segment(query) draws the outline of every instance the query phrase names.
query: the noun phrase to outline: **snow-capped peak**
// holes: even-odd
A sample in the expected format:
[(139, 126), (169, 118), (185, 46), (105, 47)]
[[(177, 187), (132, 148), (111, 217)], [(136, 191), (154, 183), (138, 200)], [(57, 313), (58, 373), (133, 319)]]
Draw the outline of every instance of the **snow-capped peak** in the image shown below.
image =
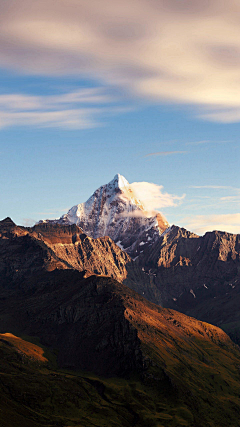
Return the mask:
[(112, 181), (107, 185), (111, 185), (111, 184), (116, 188), (122, 189), (129, 188), (129, 183), (122, 175), (118, 174), (116, 174)]
[(127, 180), (121, 174), (116, 174), (110, 182), (98, 188), (86, 202), (74, 206), (64, 215), (58, 220), (53, 221), (62, 224), (76, 224), (89, 236), (95, 238), (106, 236), (110, 237), (116, 242), (121, 242), (122, 247), (132, 253), (135, 249), (135, 244), (141, 236), (141, 241), (147, 242), (151, 237), (151, 242), (164, 231), (169, 225), (159, 213), (155, 212), (148, 212), (140, 200), (136, 197)]

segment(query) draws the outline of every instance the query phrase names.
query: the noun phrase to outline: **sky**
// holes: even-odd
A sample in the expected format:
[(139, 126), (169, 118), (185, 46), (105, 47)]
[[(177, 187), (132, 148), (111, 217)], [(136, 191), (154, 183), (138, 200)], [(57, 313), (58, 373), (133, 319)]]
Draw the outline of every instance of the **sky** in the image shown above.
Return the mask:
[(29, 226), (41, 219), (58, 218), (74, 205), (86, 201), (99, 186), (110, 182), (118, 172), (137, 188), (144, 203), (164, 214), (170, 224), (175, 224), (199, 234), (214, 230), (240, 233), (240, 143), (240, 3), (235, 0), (135, 0), (40, 0), (0, 0), (0, 218), (11, 217), (17, 224)]

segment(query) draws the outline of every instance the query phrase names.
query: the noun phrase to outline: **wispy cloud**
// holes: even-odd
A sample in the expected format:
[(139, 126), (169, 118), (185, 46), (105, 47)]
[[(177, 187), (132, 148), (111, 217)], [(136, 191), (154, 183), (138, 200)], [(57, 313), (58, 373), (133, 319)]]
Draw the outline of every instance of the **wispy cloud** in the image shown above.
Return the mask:
[(202, 114), (198, 115), (199, 118), (213, 122), (230, 123), (240, 122), (240, 110), (239, 106), (235, 106), (237, 107), (230, 109), (226, 108), (221, 111), (214, 111), (210, 111), (204, 114)]
[(149, 153), (144, 156), (144, 157), (159, 156), (165, 156), (177, 154), (185, 154), (188, 152), (186, 151), (161, 151), (159, 152)]
[(39, 1), (27, 0), (0, 0), (0, 66), (39, 75), (79, 75), (83, 77), (99, 79), (110, 85), (117, 85), (125, 88), (128, 93), (159, 102), (169, 102), (196, 106), (195, 112), (200, 118), (219, 122), (228, 123), (240, 121), (240, 3), (234, 0), (222, 3), (218, 0), (202, 1), (131, 0), (114, 1), (104, 0), (43, 0)]
[(203, 141), (188, 142), (184, 145), (197, 145), (208, 144), (211, 142), (207, 140), (201, 140)]
[(200, 145), (217, 144), (222, 144), (231, 142), (229, 141), (216, 141), (206, 140), (202, 140), (200, 141), (188, 142), (184, 144), (187, 145)]
[(221, 197), (220, 200), (223, 201), (239, 202), (240, 202), (240, 192), (239, 195), (235, 196), (231, 196)]
[(67, 212), (69, 210), (69, 206), (68, 208), (62, 208), (56, 209), (56, 208), (45, 210), (47, 211), (36, 212), (35, 214), (39, 216), (40, 215), (44, 216), (44, 217), (48, 216), (50, 217), (54, 216), (55, 219), (57, 215), (62, 215), (62, 214)]
[[(213, 195), (211, 196), (201, 196), (207, 198), (208, 198), (213, 202), (220, 207), (222, 204), (222, 206), (227, 204), (238, 203), (240, 204), (240, 188), (232, 186), (218, 185), (200, 185), (198, 186), (189, 186), (189, 188), (199, 190), (210, 190), (206, 193)], [(201, 197), (196, 194), (193, 196), (198, 198)], [(214, 205), (210, 205), (208, 207), (212, 206)], [(197, 192), (194, 193), (198, 193), (198, 191)]]
[(187, 217), (182, 220), (188, 229), (198, 234), (203, 234), (208, 231), (218, 230), (221, 231), (225, 231), (236, 234), (240, 234), (240, 213), (233, 214), (228, 214), (206, 215), (199, 215)]
[(107, 116), (120, 113), (124, 111), (124, 107), (113, 105), (109, 106), (109, 103), (114, 101), (111, 97), (104, 93), (102, 89), (98, 88), (84, 89), (86, 88), (71, 92), (53, 96), (37, 96), (21, 94), (5, 94), (0, 95), (0, 128), (15, 126), (27, 126), (50, 127), (54, 127), (72, 129), (79, 129), (92, 128), (100, 125), (100, 119)]
[(230, 186), (214, 185), (201, 185), (197, 186), (191, 185), (193, 186), (189, 186), (189, 188), (202, 189), (232, 189), (240, 191), (240, 189), (239, 189), (235, 187)]
[(31, 218), (23, 218), (21, 222), (22, 225), (26, 227), (32, 227), (36, 222), (37, 221)]
[(135, 182), (130, 185), (137, 198), (141, 200), (145, 207), (146, 205), (147, 210), (152, 211), (159, 210), (168, 207), (175, 207), (182, 203), (183, 199), (185, 198), (185, 194), (179, 196), (173, 195), (163, 191), (163, 186), (152, 183), (146, 182)]

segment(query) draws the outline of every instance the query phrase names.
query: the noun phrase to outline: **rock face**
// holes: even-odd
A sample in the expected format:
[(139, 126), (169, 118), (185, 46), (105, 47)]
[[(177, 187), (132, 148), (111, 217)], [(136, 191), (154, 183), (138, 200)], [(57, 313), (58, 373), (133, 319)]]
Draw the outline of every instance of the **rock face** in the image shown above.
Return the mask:
[(170, 226), (159, 212), (148, 212), (140, 200), (138, 200), (134, 194), (128, 181), (122, 176), (117, 174), (112, 181), (96, 190), (92, 196), (85, 202), (72, 207), (69, 211), (58, 220), (46, 220), (41, 222), (64, 224), (77, 224), (89, 236), (93, 238), (108, 236), (123, 249), (133, 257), (135, 257), (140, 253), (142, 244), (149, 246)]
[(67, 264), (58, 259), (51, 249), (40, 239), (39, 240), (32, 236), (29, 230), (23, 227), (19, 227), (8, 221), (4, 220), (0, 222), (0, 285), (8, 286), (12, 287), (15, 283), (18, 287), (24, 280), (24, 278), (43, 270), (50, 271), (56, 268), (70, 268)]
[(229, 233), (216, 231), (207, 233), (201, 237), (173, 225), (170, 230), (158, 239), (152, 246), (151, 252), (147, 250), (138, 257), (137, 264), (142, 267), (146, 276), (151, 279), (158, 289), (161, 296), (161, 303), (165, 306), (171, 307), (200, 319), (225, 328), (235, 340), (237, 335), (240, 343), (239, 314), (238, 304), (240, 296), (240, 235), (234, 235)]
[(99, 239), (93, 239), (85, 235), (80, 228), (74, 224), (67, 226), (62, 226), (58, 224), (40, 224), (32, 228), (17, 227), (14, 223), (7, 220), (0, 221), (0, 284), (10, 285), (24, 283), (25, 278), (42, 271), (51, 271), (55, 269), (66, 269), (89, 270), (94, 273), (110, 276), (121, 281), (125, 279), (127, 275), (126, 264), (132, 262), (127, 253), (123, 252), (110, 238), (106, 237)]
[[(240, 256), (240, 235), (235, 235), (218, 231), (206, 233), (204, 236), (200, 237), (184, 229), (172, 225), (170, 230), (159, 238), (152, 246), (151, 251), (146, 251), (138, 257), (138, 264), (144, 267), (145, 272), (153, 275), (155, 282), (161, 290), (163, 294), (165, 302), (173, 298), (177, 298), (184, 292), (194, 291), (198, 287), (211, 288), (216, 287), (216, 291), (220, 292), (220, 287), (225, 283), (237, 281), (239, 276)], [(192, 294), (191, 298), (194, 299), (194, 295)]]
[(121, 282), (143, 295), (151, 301), (161, 303), (161, 296), (159, 290), (150, 278), (146, 276), (140, 267), (135, 264), (127, 253), (122, 250), (108, 237), (94, 239), (89, 237), (75, 224), (69, 225), (65, 225), (50, 223), (42, 223), (30, 228), (18, 227), (12, 222), (4, 220), (0, 222), (0, 284), (8, 286), (24, 286), (25, 278), (43, 271), (51, 271), (55, 269), (75, 269), (79, 271), (88, 270), (95, 274), (109, 276)]
[(41, 223), (31, 229), (31, 234), (43, 240), (44, 242), (60, 260), (65, 262), (73, 268), (81, 271), (85, 269), (91, 270), (94, 274), (100, 274), (110, 276), (120, 281), (124, 280), (127, 276), (126, 264), (131, 262), (131, 258), (114, 243), (109, 237), (105, 237), (93, 239), (85, 234), (79, 227), (74, 224), (70, 225), (64, 225), (48, 223)]

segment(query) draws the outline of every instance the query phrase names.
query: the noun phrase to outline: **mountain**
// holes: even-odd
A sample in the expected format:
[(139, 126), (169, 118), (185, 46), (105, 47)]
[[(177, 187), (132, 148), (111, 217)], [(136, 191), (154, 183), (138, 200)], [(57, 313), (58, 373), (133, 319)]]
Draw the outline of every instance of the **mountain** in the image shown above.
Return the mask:
[(51, 222), (41, 223), (31, 228), (18, 227), (8, 218), (0, 222), (0, 284), (23, 286), (27, 278), (42, 271), (51, 271), (55, 269), (74, 269), (111, 277), (128, 286), (150, 301), (179, 311), (223, 328), (231, 337), (234, 341), (240, 344), (240, 317), (239, 312), (240, 290), (240, 244), (239, 235), (221, 232), (209, 232), (202, 237), (176, 226), (172, 226), (156, 239), (151, 246), (141, 245), (141, 252), (135, 261), (107, 236), (95, 239), (87, 236), (76, 224), (66, 225)]
[(170, 226), (159, 212), (149, 212), (140, 200), (136, 197), (127, 180), (122, 176), (117, 173), (113, 180), (97, 189), (89, 199), (85, 202), (72, 207), (69, 211), (58, 220), (46, 220), (39, 222), (65, 224), (77, 224), (89, 237), (96, 238), (108, 236), (117, 244), (134, 258), (142, 251), (141, 245), (149, 246)]
[(88, 270), (97, 274), (101, 274), (110, 276), (121, 281), (127, 277), (126, 264), (131, 262), (131, 258), (114, 243), (110, 238), (106, 237), (95, 239), (89, 237), (75, 224), (64, 226), (57, 224), (42, 223), (32, 228), (28, 228), (16, 226), (10, 218), (0, 221), (0, 284), (10, 286), (23, 284), (26, 278), (43, 271), (51, 271), (57, 269), (67, 269)]
[[(221, 253), (221, 277), (227, 272), (232, 274), (237, 261), (238, 239), (232, 235), (210, 234), (207, 240), (178, 227), (172, 227), (153, 244), (151, 253), (142, 252), (135, 262), (108, 237), (94, 239), (86, 235), (76, 224), (42, 223), (30, 228), (18, 227), (9, 217), (0, 222), (0, 388), (2, 397), (0, 407), (0, 423), (3, 427), (76, 426), (146, 426), (224, 427), (228, 425), (237, 426), (239, 421), (239, 374), (240, 356), (239, 349), (221, 329), (170, 309), (160, 307), (146, 300), (139, 293), (174, 303), (171, 295), (183, 290), (186, 268), (194, 267), (189, 279), (197, 272), (197, 264), (202, 257), (207, 274), (217, 275), (218, 259)], [(116, 278), (137, 288), (138, 293), (116, 280)], [(183, 278), (174, 283), (174, 268), (177, 278)], [(187, 286), (186, 291), (193, 297)]]
[(179, 311), (223, 328), (235, 342), (240, 344), (240, 317), (239, 313), (240, 291), (240, 239), (239, 235), (215, 231), (207, 233), (203, 236), (199, 236), (187, 230), (176, 226), (172, 226), (154, 240), (151, 245), (141, 245), (139, 249), (139, 255), (135, 261), (107, 236), (94, 239), (88, 236), (75, 224), (67, 225), (51, 222), (43, 222), (31, 228), (17, 227), (9, 217), (0, 222), (0, 265), (1, 283), (14, 283), (23, 286), (26, 277), (43, 270), (66, 269), (87, 270), (93, 273), (112, 277), (142, 295), (150, 301)]
[(129, 255), (125, 252), (107, 236), (95, 239), (88, 237), (76, 224), (68, 225), (63, 225), (56, 223), (40, 223), (31, 228), (22, 227), (16, 226), (9, 217), (4, 220), (0, 221), (0, 284), (10, 287), (16, 286), (24, 286), (26, 278), (34, 274), (44, 271), (52, 271), (55, 269), (75, 269), (79, 271), (87, 270), (96, 274), (109, 276), (125, 284), (131, 288), (142, 294), (151, 301), (161, 303), (160, 293), (155, 285), (144, 273), (141, 268), (132, 261)]
[(240, 291), (240, 235), (217, 231), (208, 232), (203, 236), (199, 236), (184, 229), (173, 225), (170, 230), (162, 236), (152, 245), (151, 250), (147, 250), (139, 256), (137, 262), (140, 268), (144, 269), (145, 275), (153, 281), (161, 295), (161, 302), (166, 307), (170, 307), (202, 320), (222, 327), (240, 344), (240, 318), (239, 313)]
[[(224, 427), (228, 425), (237, 426), (239, 421), (239, 409), (240, 377), (239, 372), (240, 354), (238, 349), (224, 332), (217, 327), (201, 322), (170, 309), (164, 309), (149, 302), (133, 291), (111, 278), (93, 275), (85, 278), (83, 272), (64, 270), (46, 271), (27, 279), (24, 290), (18, 289), (6, 298), (6, 289), (1, 289), (0, 300), (0, 324), (5, 333), (10, 330), (15, 335), (5, 334), (0, 335), (0, 350), (2, 371), (0, 385), (2, 399), (0, 419), (5, 427), (33, 425), (55, 426), (84, 425), (134, 426), (142, 427), (146, 426)], [(41, 345), (37, 348), (15, 337), (23, 335), (39, 337)], [(58, 358), (55, 367), (41, 365), (53, 350)], [(30, 358), (35, 354), (45, 357), (43, 361)], [(12, 421), (21, 413), (22, 423)], [(48, 351), (42, 355), (41, 348), (42, 344)]]

